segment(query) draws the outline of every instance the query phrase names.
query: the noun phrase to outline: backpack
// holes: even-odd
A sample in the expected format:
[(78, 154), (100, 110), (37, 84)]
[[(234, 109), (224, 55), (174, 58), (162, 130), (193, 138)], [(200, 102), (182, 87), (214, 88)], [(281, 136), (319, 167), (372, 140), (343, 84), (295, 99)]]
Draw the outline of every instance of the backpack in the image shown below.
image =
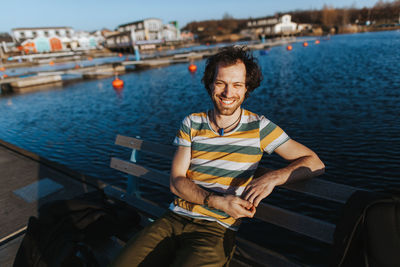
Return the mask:
[(400, 266), (400, 193), (390, 194), (386, 193), (362, 191), (356, 191), (348, 200), (344, 206), (343, 211), (335, 230), (334, 235), (334, 240), (332, 248), (332, 257), (331, 262), (332, 266), (364, 266), (371, 267)]
[(91, 267), (104, 266), (106, 259), (103, 253), (96, 253), (96, 245), (103, 241), (107, 241), (111, 235), (119, 235), (138, 225), (140, 221), (140, 215), (124, 203), (114, 202), (109, 199), (100, 191), (96, 191), (68, 200), (60, 200), (44, 204), (39, 209), (39, 217), (30, 217), (26, 233), (18, 250), (13, 267), (23, 267), (28, 266), (37, 267), (82, 266)]

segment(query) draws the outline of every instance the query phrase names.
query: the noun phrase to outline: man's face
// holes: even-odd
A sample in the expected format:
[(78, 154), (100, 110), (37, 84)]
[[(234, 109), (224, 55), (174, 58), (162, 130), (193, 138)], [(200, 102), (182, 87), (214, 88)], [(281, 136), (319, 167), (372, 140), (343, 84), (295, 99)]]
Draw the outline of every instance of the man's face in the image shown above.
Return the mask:
[(215, 79), (211, 87), (212, 91), (212, 100), (217, 114), (224, 115), (232, 115), (240, 106), (243, 102), (245, 98), (246, 88), (246, 69), (244, 64), (240, 60), (236, 64), (229, 66), (224, 66), (218, 65), (216, 71)]

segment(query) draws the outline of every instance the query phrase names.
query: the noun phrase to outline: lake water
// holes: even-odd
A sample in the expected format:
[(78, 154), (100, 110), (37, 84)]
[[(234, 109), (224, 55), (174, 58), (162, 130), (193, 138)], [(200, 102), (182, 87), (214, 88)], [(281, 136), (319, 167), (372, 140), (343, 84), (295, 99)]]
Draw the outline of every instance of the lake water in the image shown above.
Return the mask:
[[(400, 187), (400, 121), (400, 31), (331, 36), (329, 40), (303, 47), (301, 43), (294, 44), (291, 52), (282, 47), (273, 47), (263, 55), (258, 51), (254, 51), (262, 68), (264, 79), (261, 85), (244, 104), (244, 108), (265, 116), (283, 128), (291, 137), (313, 149), (325, 163), (326, 169), (323, 179), (371, 190), (386, 190)], [(144, 139), (165, 144), (171, 143), (182, 119), (189, 113), (203, 111), (211, 107), (211, 102), (201, 83), (202, 74), (205, 64), (205, 60), (196, 62), (199, 71), (193, 75), (187, 71), (188, 64), (182, 64), (126, 74), (122, 78), (125, 82), (125, 88), (117, 93), (111, 86), (112, 78), (78, 83), (63, 87), (22, 95), (13, 95), (0, 98), (0, 138), (49, 159), (66, 165), (75, 170), (121, 186), (125, 185), (126, 176), (109, 168), (110, 156), (129, 158), (131, 151), (114, 145), (116, 134), (139, 136)], [(272, 247), (301, 262), (314, 265), (322, 265), (327, 253), (327, 246), (304, 239), (285, 231), (277, 234), (273, 227), (267, 227), (262, 223), (245, 221), (240, 233), (264, 246)], [(333, 222), (337, 219), (337, 205), (308, 198), (292, 193), (276, 192), (267, 201), (302, 213)], [(142, 189), (146, 195), (160, 202), (168, 202), (172, 197), (160, 189), (145, 183)], [(143, 156), (142, 161), (155, 168), (168, 171), (170, 162)], [(276, 168), (285, 163), (274, 155), (262, 159), (263, 166)]]

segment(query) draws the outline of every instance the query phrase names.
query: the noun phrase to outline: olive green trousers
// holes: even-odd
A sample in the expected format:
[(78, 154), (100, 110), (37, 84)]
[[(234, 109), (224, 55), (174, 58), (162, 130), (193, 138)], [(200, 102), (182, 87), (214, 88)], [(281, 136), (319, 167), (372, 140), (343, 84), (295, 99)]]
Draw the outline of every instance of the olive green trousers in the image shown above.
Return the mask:
[(235, 236), (236, 232), (219, 225), (218, 223), (205, 220), (195, 219), (168, 211), (165, 215), (146, 227), (131, 239), (113, 262), (112, 266), (191, 266), (228, 266), (230, 260), (233, 254), (235, 246)]

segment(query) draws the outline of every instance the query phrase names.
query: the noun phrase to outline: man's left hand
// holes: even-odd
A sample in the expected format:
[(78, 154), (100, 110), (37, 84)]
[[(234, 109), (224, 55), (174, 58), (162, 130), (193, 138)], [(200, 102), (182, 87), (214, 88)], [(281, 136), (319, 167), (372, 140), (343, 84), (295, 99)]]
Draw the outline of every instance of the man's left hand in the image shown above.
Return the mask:
[(262, 176), (258, 178), (254, 179), (248, 184), (243, 192), (242, 197), (243, 199), (253, 203), (254, 206), (257, 207), (261, 200), (267, 197), (273, 190), (275, 186), (279, 184), (280, 178), (276, 171), (271, 171)]

